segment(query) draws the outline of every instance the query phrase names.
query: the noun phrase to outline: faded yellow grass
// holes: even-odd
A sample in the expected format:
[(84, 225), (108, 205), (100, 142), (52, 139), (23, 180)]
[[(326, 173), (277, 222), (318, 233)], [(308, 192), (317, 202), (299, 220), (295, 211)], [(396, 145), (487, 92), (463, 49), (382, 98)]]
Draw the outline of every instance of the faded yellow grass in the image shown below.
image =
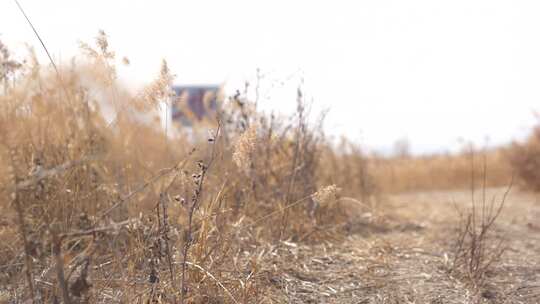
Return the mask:
[[(184, 129), (171, 141), (162, 130), (153, 109), (167, 98), (172, 78), (165, 61), (156, 81), (137, 94), (131, 94), (117, 83), (115, 65), (116, 55), (110, 49), (105, 34), (101, 31), (94, 45), (82, 44), (83, 56), (71, 66), (59, 67), (59, 74), (33, 60), (14, 72), (0, 97), (1, 158), (2, 186), (0, 225), (0, 258), (2, 295), (6, 293), (15, 301), (54, 301), (92, 303), (144, 303), (158, 301), (169, 303), (254, 303), (265, 299), (267, 286), (281, 270), (273, 268), (271, 261), (278, 245), (288, 241), (315, 242), (336, 237), (350, 218), (339, 202), (337, 187), (329, 186), (331, 177), (339, 177), (343, 173), (322, 161), (321, 154), (333, 155), (317, 127), (310, 123), (303, 108), (303, 98), (298, 98), (298, 111), (289, 124), (285, 120), (259, 115), (245, 96), (237, 96), (223, 102), (213, 124), (195, 125), (196, 133), (183, 135)], [(368, 198), (372, 193), (345, 180), (337, 185), (347, 190), (347, 195)]]
[[(337, 295), (339, 300), (354, 300), (361, 296), (375, 303), (408, 300), (419, 285), (397, 284), (422, 258), (406, 259), (404, 247), (429, 240), (423, 250), (440, 250), (422, 267), (445, 284), (432, 283), (429, 287), (453, 289), (479, 296), (485, 286), (483, 279), (490, 269), (482, 267), (482, 283), (472, 286), (460, 266), (452, 273), (443, 253), (451, 253), (460, 228), (473, 231), (448, 211), (450, 204), (434, 207), (433, 196), (425, 203), (412, 193), (417, 204), (395, 204), (389, 193), (439, 189), (471, 188), (471, 176), (479, 178), (479, 188), (506, 185), (512, 176), (510, 164), (500, 150), (478, 153), (473, 163), (469, 153), (449, 156), (386, 159), (366, 156), (359, 146), (344, 141), (337, 149), (327, 141), (319, 121), (314, 122), (308, 117), (300, 89), (297, 98), (297, 112), (287, 119), (259, 114), (253, 103), (241, 94), (222, 100), (215, 117), (194, 125), (194, 130), (180, 129), (172, 140), (161, 128), (155, 110), (170, 94), (171, 73), (164, 61), (155, 81), (135, 94), (123, 89), (116, 78), (115, 57), (104, 32), (100, 32), (94, 45), (82, 44), (83, 57), (70, 67), (60, 67), (58, 74), (32, 60), (11, 72), (0, 101), (0, 176), (1, 180), (0, 213), (0, 299), (6, 295), (15, 302), (119, 303), (271, 303), (296, 300), (321, 300), (320, 296)], [(445, 213), (441, 221), (426, 220), (436, 232), (444, 231), (444, 239), (425, 238), (425, 223), (420, 222), (432, 207), (435, 213)], [(335, 282), (352, 283), (344, 274), (365, 283), (338, 291)], [(436, 290), (421, 290), (414, 299), (437, 300)], [(301, 293), (309, 287), (316, 292), (312, 298)], [(346, 237), (356, 233), (354, 247)], [(461, 255), (464, 265), (471, 256)], [(314, 252), (314, 261), (304, 260)], [(468, 240), (463, 247), (474, 248)], [(344, 263), (334, 263), (333, 257)]]

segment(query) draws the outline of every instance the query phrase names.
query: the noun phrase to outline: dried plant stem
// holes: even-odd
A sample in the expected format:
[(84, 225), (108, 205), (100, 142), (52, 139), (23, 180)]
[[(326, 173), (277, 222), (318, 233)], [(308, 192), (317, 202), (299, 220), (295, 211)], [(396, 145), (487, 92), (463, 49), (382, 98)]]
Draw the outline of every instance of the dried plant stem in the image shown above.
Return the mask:
[[(304, 123), (304, 108), (302, 102), (302, 93), (299, 87), (297, 91), (297, 101), (298, 123), (296, 130), (295, 140), (296, 140), (294, 149), (293, 160), (291, 164), (291, 175), (285, 198), (285, 205), (288, 205), (291, 198), (291, 193), (294, 188), (296, 177), (298, 170), (297, 165), (300, 153), (301, 138), (302, 138)], [(281, 228), (280, 232), (279, 239), (282, 240), (286, 228), (288, 224), (288, 214), (289, 216), (288, 208), (283, 208), (283, 214), (281, 224)]]
[(55, 269), (57, 277), (58, 284), (62, 293), (62, 297), (65, 304), (71, 304), (71, 302), (69, 294), (69, 290), (65, 279), (63, 263), (63, 259), (61, 249), (61, 240), (59, 237), (58, 232), (56, 226), (51, 229), (52, 238), (53, 254), (55, 261)]
[(192, 244), (193, 238), (192, 234), (193, 232), (193, 216), (196, 209), (199, 203), (203, 187), (203, 184), (206, 173), (206, 168), (204, 164), (201, 165), (200, 178), (197, 187), (194, 192), (191, 202), (191, 204), (188, 215), (188, 224), (184, 242), (182, 266), (181, 275), (181, 296), (180, 303), (183, 304), (186, 292), (185, 283), (185, 277), (187, 261), (187, 256), (190, 248)]
[(503, 242), (501, 239), (495, 246), (489, 234), (493, 229), (493, 224), (499, 217), (505, 204), (508, 194), (512, 188), (514, 179), (513, 177), (504, 194), (501, 200), (497, 205), (494, 197), (488, 205), (486, 198), (486, 186), (487, 166), (484, 158), (482, 177), (483, 177), (481, 211), (477, 211), (475, 198), (474, 175), (474, 156), (471, 151), (471, 210), (465, 215), (460, 213), (461, 221), (454, 251), (455, 251), (451, 272), (455, 272), (461, 274), (476, 291), (485, 284), (485, 275), (494, 262), (500, 259), (504, 251)]
[(187, 265), (187, 258), (193, 239), (193, 217), (194, 213), (198, 208), (202, 194), (205, 179), (207, 171), (212, 164), (215, 158), (215, 148), (220, 132), (220, 124), (218, 121), (218, 127), (212, 143), (212, 151), (208, 164), (204, 164), (202, 161), (198, 161), (199, 171), (195, 178), (196, 187), (193, 193), (190, 204), (188, 214), (188, 224), (184, 239), (184, 243), (181, 273), (181, 294), (180, 303), (184, 304), (185, 296), (186, 294), (185, 277)]
[(34, 33), (38, 39), (43, 48), (47, 55), (50, 62), (57, 74), (58, 75), (59, 75), (59, 71), (46, 46), (36, 29), (25, 12), (20, 4), (17, 0), (14, 0), (19, 9), (25, 18), (32, 29)]
[[(166, 192), (160, 192), (159, 205), (157, 206), (158, 220), (158, 224), (161, 224), (159, 219), (160, 217), (159, 211), (161, 207), (162, 213), (162, 225), (159, 230), (161, 234), (161, 238), (164, 242), (165, 246), (165, 253), (169, 269), (170, 277), (172, 284), (172, 286), (176, 286), (176, 277), (174, 265), (172, 259), (172, 254), (170, 249), (169, 238), (168, 231), (169, 233), (168, 218), (166, 204)], [(176, 295), (173, 295), (173, 303), (176, 304), (177, 300)]]
[[(7, 155), (11, 163), (8, 166), (9, 173), (13, 184), (11, 194), (12, 205), (14, 206), (17, 216), (18, 226), (19, 232), (23, 240), (25, 260), (24, 264), (25, 266), (25, 274), (32, 303), (36, 303), (33, 273), (33, 267), (31, 255), (31, 251), (26, 224), (24, 218), (24, 211), (20, 201), (19, 190), (17, 186), (18, 181), (18, 177), (15, 170), (16, 159), (17, 157), (16, 150), (12, 149), (8, 149)], [(7, 140), (2, 137), (3, 142)]]
[(15, 207), (17, 215), (18, 221), (19, 231), (22, 237), (24, 245), (25, 259), (25, 271), (27, 283), (28, 283), (29, 291), (33, 303), (35, 303), (35, 290), (33, 282), (32, 265), (32, 260), (30, 254), (31, 250), (30, 249), (30, 245), (28, 241), (26, 226), (24, 220), (24, 213), (18, 197), (17, 190), (14, 193), (13, 203)]

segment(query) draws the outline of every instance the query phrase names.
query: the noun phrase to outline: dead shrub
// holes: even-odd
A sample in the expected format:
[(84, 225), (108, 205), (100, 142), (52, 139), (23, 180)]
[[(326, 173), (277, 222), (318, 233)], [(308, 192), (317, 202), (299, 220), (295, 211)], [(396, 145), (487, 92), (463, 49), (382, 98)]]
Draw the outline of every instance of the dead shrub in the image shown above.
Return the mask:
[[(459, 222), (458, 229), (453, 249), (453, 259), (450, 265), (450, 273), (467, 283), (475, 293), (480, 292), (485, 285), (488, 272), (495, 268), (505, 250), (504, 239), (496, 235), (496, 229), (495, 225), (505, 206), (506, 199), (513, 185), (513, 180), (509, 185), (505, 192), (499, 200), (495, 197), (490, 199), (486, 198), (487, 168), (486, 161), (484, 157), (481, 193), (481, 197), (479, 202), (477, 201), (475, 183), (475, 177), (474, 170), (471, 169), (471, 208), (463, 212), (457, 209), (459, 216)], [(474, 168), (474, 155), (471, 153), (471, 168)]]

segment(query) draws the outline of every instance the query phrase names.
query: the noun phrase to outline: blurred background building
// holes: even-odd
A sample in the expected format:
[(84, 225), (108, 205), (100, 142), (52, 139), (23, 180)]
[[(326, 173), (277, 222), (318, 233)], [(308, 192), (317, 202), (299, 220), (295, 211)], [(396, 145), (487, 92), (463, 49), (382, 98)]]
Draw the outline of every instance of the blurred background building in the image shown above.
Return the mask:
[(215, 120), (215, 115), (218, 109), (218, 100), (222, 90), (222, 86), (210, 84), (212, 85), (176, 85), (172, 87), (174, 94), (170, 101), (169, 109), (167, 112), (167, 120), (172, 123), (168, 124), (177, 127), (191, 127), (194, 123), (209, 122)]

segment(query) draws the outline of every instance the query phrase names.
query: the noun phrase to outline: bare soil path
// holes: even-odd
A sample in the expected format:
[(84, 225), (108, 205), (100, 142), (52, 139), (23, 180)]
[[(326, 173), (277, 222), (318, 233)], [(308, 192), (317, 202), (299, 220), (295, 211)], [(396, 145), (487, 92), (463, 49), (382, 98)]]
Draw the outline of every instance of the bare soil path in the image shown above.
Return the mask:
[[(287, 243), (278, 251), (277, 267), (287, 270), (284, 274), (271, 280), (274, 286), (270, 302), (281, 303), (495, 303), (540, 303), (540, 196), (513, 190), (506, 201), (506, 205), (494, 228), (496, 237), (504, 241), (507, 250), (488, 274), (486, 283), (477, 293), (463, 281), (449, 274), (448, 270), (452, 262), (452, 251), (455, 245), (458, 222), (457, 208), (463, 210), (471, 205), (471, 193), (466, 191), (452, 191), (403, 194), (387, 197), (386, 215), (381, 218), (373, 217), (367, 225), (364, 219), (371, 215), (358, 213), (358, 223), (351, 225), (351, 233), (344, 241), (310, 246)], [(500, 199), (506, 189), (489, 189), (486, 193), (486, 199)], [(476, 193), (475, 200), (480, 203), (483, 193)]]

